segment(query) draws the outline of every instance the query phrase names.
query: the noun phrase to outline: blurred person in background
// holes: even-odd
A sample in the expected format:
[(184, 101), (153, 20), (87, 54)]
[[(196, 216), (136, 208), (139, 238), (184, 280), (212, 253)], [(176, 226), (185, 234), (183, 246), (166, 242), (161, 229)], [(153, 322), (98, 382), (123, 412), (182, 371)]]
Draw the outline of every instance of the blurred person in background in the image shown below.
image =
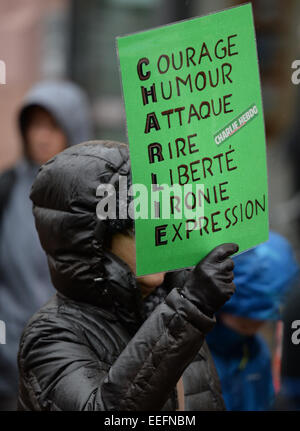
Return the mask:
[(17, 370), (17, 354), (20, 335), (29, 317), (54, 294), (50, 279), (46, 256), (42, 250), (35, 227), (32, 211), (32, 204), (29, 198), (30, 189), (39, 168), (43, 164), (52, 157), (67, 147), (78, 143), (91, 137), (91, 131), (88, 105), (86, 96), (78, 86), (70, 82), (64, 81), (43, 81), (34, 86), (26, 97), (18, 115), (18, 124), (22, 139), (24, 156), (11, 168), (3, 172), (0, 177), (0, 291), (1, 295), (0, 308), (0, 315), (6, 326), (6, 343), (0, 350), (0, 410), (12, 410), (16, 409), (18, 375)]
[(272, 376), (271, 357), (268, 346), (258, 332), (266, 321), (275, 321), (279, 319), (279, 312), (286, 294), (296, 282), (299, 268), (290, 245), (284, 238), (274, 232), (270, 232), (269, 240), (242, 254), (233, 258), (235, 265), (234, 272), (237, 289), (235, 294), (222, 309), (217, 318), (217, 324), (213, 330), (207, 337), (207, 341), (212, 353), (221, 381), (224, 400), (228, 410), (270, 410), (274, 400), (274, 389)]

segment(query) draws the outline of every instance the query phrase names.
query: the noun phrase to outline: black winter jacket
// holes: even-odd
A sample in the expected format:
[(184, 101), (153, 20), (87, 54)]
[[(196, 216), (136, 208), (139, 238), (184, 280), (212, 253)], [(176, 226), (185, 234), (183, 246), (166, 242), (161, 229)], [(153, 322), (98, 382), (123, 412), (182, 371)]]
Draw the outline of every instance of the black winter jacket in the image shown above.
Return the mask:
[[(181, 296), (180, 291), (187, 273), (182, 271), (166, 274), (164, 283), (144, 301), (135, 278), (126, 263), (104, 248), (101, 239), (95, 232), (98, 223), (95, 210), (97, 204), (96, 189), (100, 182), (116, 183), (118, 175), (130, 175), (130, 166), (127, 145), (96, 141), (69, 148), (42, 166), (33, 187), (31, 195), (34, 205), (34, 213), (41, 243), (47, 254), (53, 283), (58, 292), (28, 323), (21, 338), (18, 359), (20, 378), (18, 406), (19, 410), (95, 410), (99, 411), (138, 410), (175, 410), (177, 406), (176, 384), (182, 374), (185, 394), (185, 410), (225, 410), (219, 381), (213, 361), (204, 339), (205, 335), (215, 324), (215, 320), (201, 313), (193, 303)], [(103, 235), (109, 230), (108, 222), (101, 222)]]

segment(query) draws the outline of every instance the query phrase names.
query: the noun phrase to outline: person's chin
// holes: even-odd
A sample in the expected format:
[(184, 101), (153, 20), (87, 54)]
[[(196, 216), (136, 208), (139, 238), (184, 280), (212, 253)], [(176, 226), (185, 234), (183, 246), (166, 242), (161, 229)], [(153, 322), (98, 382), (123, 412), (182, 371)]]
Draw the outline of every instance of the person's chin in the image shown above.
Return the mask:
[(146, 285), (142, 283), (140, 283), (140, 287), (141, 287), (142, 294), (144, 297), (147, 296), (153, 292), (157, 287), (157, 285), (153, 286), (155, 285), (148, 286), (150, 285)]

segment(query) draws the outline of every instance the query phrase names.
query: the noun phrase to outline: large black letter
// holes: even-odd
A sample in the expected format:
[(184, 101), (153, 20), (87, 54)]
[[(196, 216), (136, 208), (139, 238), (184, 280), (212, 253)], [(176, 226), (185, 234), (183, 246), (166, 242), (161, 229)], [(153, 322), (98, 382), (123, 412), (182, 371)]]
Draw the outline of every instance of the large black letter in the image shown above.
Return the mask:
[(155, 112), (150, 112), (152, 113), (147, 114), (146, 124), (144, 133), (149, 133), (152, 128), (155, 128), (155, 130), (160, 130), (160, 128)]
[(140, 80), (144, 81), (150, 78), (151, 73), (149, 71), (145, 73), (143, 73), (143, 70), (142, 65), (144, 64), (148, 65), (149, 63), (149, 59), (147, 58), (143, 58), (139, 60), (137, 66), (137, 72), (140, 79)]
[(142, 86), (141, 88), (142, 94), (143, 104), (145, 105), (149, 103), (149, 96), (153, 97), (152, 98), (152, 103), (157, 102), (156, 92), (155, 88), (155, 84), (153, 84), (150, 88), (150, 90), (147, 90), (146, 87)]
[(164, 160), (162, 153), (162, 148), (161, 144), (157, 143), (153, 143), (148, 145), (148, 149), (149, 163), (154, 163), (154, 157), (157, 157), (159, 162)]

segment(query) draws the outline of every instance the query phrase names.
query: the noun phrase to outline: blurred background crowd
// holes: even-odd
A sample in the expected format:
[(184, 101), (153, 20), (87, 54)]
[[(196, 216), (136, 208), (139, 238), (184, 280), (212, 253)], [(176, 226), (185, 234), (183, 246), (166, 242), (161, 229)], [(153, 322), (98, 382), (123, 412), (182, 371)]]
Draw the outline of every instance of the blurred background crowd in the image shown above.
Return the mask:
[[(68, 145), (96, 137), (127, 142), (124, 110), (123, 106), (115, 37), (246, 3), (240, 0), (90, 0), (86, 3), (82, 0), (0, 0), (0, 59), (6, 63), (6, 84), (0, 86), (0, 116), (1, 120), (0, 171), (4, 172), (13, 166), (17, 166), (14, 181), (15, 195), (25, 196), (26, 201), (10, 199), (0, 216), (0, 319), (7, 322), (7, 344), (0, 346), (0, 409), (13, 409), (17, 385), (15, 353), (21, 325), (42, 305), (53, 292), (47, 274), (43, 274), (44, 256), (40, 257), (38, 247), (29, 250), (18, 245), (15, 250), (11, 244), (22, 237), (24, 229), (32, 235), (36, 235), (26, 223), (26, 212), (31, 210), (27, 192), (36, 172), (35, 168), (29, 172), (20, 162), (25, 151), (37, 166)], [(294, 277), (300, 256), (300, 134), (300, 124), (298, 120), (300, 101), (300, 87), (292, 83), (292, 62), (300, 57), (300, 2), (295, 0), (252, 0), (255, 22), (266, 128), (269, 186), (270, 228), (287, 239), (292, 247), (287, 250), (287, 243), (273, 237), (271, 246), (260, 253), (260, 258), (265, 253), (268, 260), (271, 250), (279, 252), (270, 263), (270, 271), (261, 284), (275, 294), (275, 289), (287, 290), (285, 284), (295, 285)], [(225, 399), (228, 409), (264, 409), (273, 408), (300, 409), (300, 374), (293, 362), (291, 371), (281, 351), (293, 348), (300, 359), (300, 346), (291, 345), (289, 334), (283, 336), (292, 321), (300, 317), (300, 299), (296, 288), (291, 304), (291, 310), (285, 328), (274, 316), (257, 314), (252, 320), (268, 322), (245, 330), (246, 322), (229, 322), (228, 327), (243, 327), (243, 335), (252, 337), (259, 331), (266, 343), (265, 348), (271, 352), (270, 361), (260, 365), (270, 371), (270, 381), (264, 380), (262, 389), (256, 389), (257, 393), (266, 393), (266, 399), (249, 400), (239, 404), (232, 394)], [(244, 374), (252, 349), (263, 349), (254, 344), (246, 354), (243, 343), (241, 356), (231, 374), (221, 379), (225, 389), (238, 372), (242, 376), (234, 388), (237, 400), (244, 389), (250, 393), (248, 383), (259, 379), (259, 374), (255, 368), (247, 374), (249, 382), (244, 386)], [(34, 149), (34, 142), (39, 139), (41, 127), (46, 124), (52, 131), (45, 140), (53, 143), (40, 154)], [(282, 394), (281, 369), (292, 378), (287, 385), (295, 395), (292, 401)], [(210, 339), (212, 352), (216, 337), (228, 337), (231, 348), (238, 340), (221, 328)], [(219, 373), (228, 372), (228, 364), (222, 362), (222, 351), (214, 352)], [(39, 272), (33, 282), (29, 265), (30, 253)], [(8, 191), (12, 179), (6, 176), (0, 183), (0, 189)], [(63, 89), (53, 82), (71, 81), (79, 86), (66, 85)], [(26, 281), (32, 286), (25, 299), (22, 295)], [(226, 357), (232, 359), (236, 352), (224, 346)], [(10, 268), (10, 254), (17, 257), (18, 263)], [(21, 224), (12, 235), (10, 223)], [(247, 304), (243, 318), (252, 317)], [(275, 389), (277, 404), (269, 402)], [(78, 120), (75, 107), (85, 113)], [(9, 323), (9, 319), (20, 324), (15, 329)], [(235, 315), (234, 304), (226, 314)], [(7, 290), (10, 282), (18, 288)], [(18, 187), (18, 178), (22, 178), (22, 186)], [(41, 80), (49, 83), (36, 86)], [(24, 98), (33, 86), (34, 91)], [(252, 255), (252, 265), (257, 257)], [(42, 289), (37, 285), (45, 283)], [(279, 283), (274, 287), (275, 278)]]

